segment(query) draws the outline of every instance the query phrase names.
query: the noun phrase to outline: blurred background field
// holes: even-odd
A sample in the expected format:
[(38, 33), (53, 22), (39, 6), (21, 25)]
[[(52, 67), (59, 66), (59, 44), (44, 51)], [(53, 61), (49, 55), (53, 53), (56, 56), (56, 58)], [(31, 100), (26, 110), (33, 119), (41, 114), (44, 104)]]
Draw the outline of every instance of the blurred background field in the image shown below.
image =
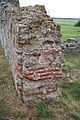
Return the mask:
[(79, 21), (75, 19), (54, 19), (55, 22), (61, 25), (61, 32), (62, 36), (61, 40), (63, 41), (67, 39), (68, 38), (80, 38), (80, 27), (74, 27), (75, 23), (76, 23)]
[[(73, 120), (79, 120), (80, 118), (80, 54), (78, 55), (68, 55), (65, 60), (65, 63), (63, 67), (63, 71), (68, 77), (69, 75), (69, 83), (67, 80), (67, 84), (66, 82), (62, 87), (61, 91), (62, 95), (61, 103), (63, 107), (64, 111), (63, 113), (65, 114), (65, 119), (63, 116), (63, 120), (68, 120), (66, 119)], [(61, 25), (61, 35), (62, 33), (61, 42), (62, 42), (69, 38), (80, 38), (80, 27), (76, 27), (74, 25), (80, 20), (72, 19), (54, 19), (55, 22)]]

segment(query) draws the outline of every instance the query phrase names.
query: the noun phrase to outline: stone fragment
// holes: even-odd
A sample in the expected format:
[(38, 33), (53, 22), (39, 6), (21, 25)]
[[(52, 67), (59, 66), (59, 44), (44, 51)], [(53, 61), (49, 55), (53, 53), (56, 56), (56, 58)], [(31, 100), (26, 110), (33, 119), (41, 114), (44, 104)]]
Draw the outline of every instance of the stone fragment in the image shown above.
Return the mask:
[(80, 54), (80, 39), (78, 38), (70, 38), (66, 40), (61, 44), (62, 50), (63, 50), (65, 55), (69, 55), (70, 54), (75, 55)]

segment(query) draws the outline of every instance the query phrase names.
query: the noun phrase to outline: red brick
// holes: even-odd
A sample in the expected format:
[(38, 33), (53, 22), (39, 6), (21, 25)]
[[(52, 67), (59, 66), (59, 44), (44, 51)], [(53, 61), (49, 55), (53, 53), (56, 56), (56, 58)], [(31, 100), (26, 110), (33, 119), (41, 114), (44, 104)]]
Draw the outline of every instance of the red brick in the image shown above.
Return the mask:
[(23, 63), (18, 62), (17, 64), (20, 66), (23, 66)]
[(56, 90), (55, 88), (51, 89), (45, 89), (46, 92), (44, 93), (44, 89), (42, 90), (35, 90), (31, 92), (22, 91), (24, 92), (22, 93), (26, 96), (36, 95), (40, 94), (47, 94), (53, 92), (57, 91)]
[(24, 53), (20, 51), (16, 51), (17, 54), (22, 54)]
[(23, 73), (23, 77), (31, 81), (33, 81), (33, 78), (28, 75)]
[(51, 50), (49, 51), (44, 51), (43, 50), (42, 55), (48, 55), (53, 54), (54, 55), (59, 53), (61, 51)]

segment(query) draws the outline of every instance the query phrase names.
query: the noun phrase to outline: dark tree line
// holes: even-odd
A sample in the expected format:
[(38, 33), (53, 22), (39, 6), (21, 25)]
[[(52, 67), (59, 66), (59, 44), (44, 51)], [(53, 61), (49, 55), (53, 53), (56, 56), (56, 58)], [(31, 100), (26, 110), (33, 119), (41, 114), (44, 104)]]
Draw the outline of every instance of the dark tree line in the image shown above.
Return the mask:
[(76, 22), (74, 26), (76, 27), (80, 27), (80, 19), (77, 23)]

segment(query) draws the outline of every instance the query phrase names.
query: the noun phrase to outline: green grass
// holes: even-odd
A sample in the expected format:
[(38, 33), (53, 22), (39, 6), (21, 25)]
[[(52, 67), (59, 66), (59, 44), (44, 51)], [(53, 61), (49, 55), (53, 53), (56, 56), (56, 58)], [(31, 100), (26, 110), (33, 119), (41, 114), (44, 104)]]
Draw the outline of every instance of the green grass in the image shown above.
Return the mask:
[[(79, 101), (80, 103), (80, 83), (74, 82), (76, 83), (67, 83), (63, 85), (63, 89), (67, 92), (68, 92), (68, 93), (75, 101)], [(64, 93), (63, 92), (63, 94), (64, 94)]]
[[(70, 55), (68, 56), (67, 57), (65, 63), (65, 65), (63, 67), (63, 72), (69, 77), (69, 81), (71, 82), (66, 81), (68, 82), (64, 84), (61, 89), (62, 96), (61, 101), (61, 105), (63, 109), (63, 116), (65, 115), (65, 117), (64, 116), (63, 119), (64, 120), (64, 119), (65, 118), (65, 120), (80, 120), (80, 55), (76, 56), (74, 55)], [(74, 27), (74, 24), (77, 23), (77, 20), (69, 20), (59, 19), (54, 20), (57, 22), (55, 23), (61, 24), (61, 30), (62, 36), (61, 40), (62, 42), (68, 38), (80, 38), (80, 27)]]
[(79, 73), (80, 71), (80, 56), (78, 55), (73, 55), (75, 56), (70, 55), (68, 56), (67, 57), (65, 61), (65, 63), (63, 67), (63, 71), (66, 72), (72, 72), (69, 70), (76, 71)]
[(48, 109), (44, 103), (41, 102), (37, 104), (37, 110), (35, 120), (42, 120), (44, 118), (46, 120), (50, 120), (48, 119), (52, 118), (52, 114)]
[(70, 113), (69, 115), (72, 119), (76, 120), (80, 120), (80, 116), (75, 113)]
[(80, 38), (80, 27), (74, 27), (74, 24), (77, 23), (78, 20), (71, 20), (59, 19), (55, 19), (55, 22), (61, 25), (61, 32), (62, 36), (61, 40), (63, 41), (67, 39), (68, 38)]
[(6, 117), (10, 111), (4, 99), (0, 99), (0, 117), (4, 117), (2, 116)]
[(65, 116), (65, 120), (67, 116), (69, 120), (79, 120), (80, 118), (80, 83), (76, 82), (71, 82), (73, 83), (65, 83), (62, 88), (62, 94), (61, 103), (63, 107)]
[(78, 20), (74, 20), (64, 19), (54, 19), (55, 22), (62, 25), (69, 25), (69, 26), (73, 25), (78, 22)]
[(66, 119), (73, 120), (79, 120), (80, 118), (80, 56), (74, 56), (68, 55), (70, 56), (67, 56), (65, 63), (65, 65), (63, 67), (63, 71), (67, 76), (68, 74), (69, 80), (69, 81), (62, 86), (61, 91), (62, 95), (61, 102), (62, 105), (64, 110), (63, 109), (65, 116), (66, 114), (65, 120), (67, 116), (68, 118)]
[(73, 25), (69, 26), (71, 25), (62, 25), (61, 27), (62, 39), (61, 37), (62, 41), (63, 41), (67, 39), (68, 38), (80, 38), (80, 27), (74, 27)]

